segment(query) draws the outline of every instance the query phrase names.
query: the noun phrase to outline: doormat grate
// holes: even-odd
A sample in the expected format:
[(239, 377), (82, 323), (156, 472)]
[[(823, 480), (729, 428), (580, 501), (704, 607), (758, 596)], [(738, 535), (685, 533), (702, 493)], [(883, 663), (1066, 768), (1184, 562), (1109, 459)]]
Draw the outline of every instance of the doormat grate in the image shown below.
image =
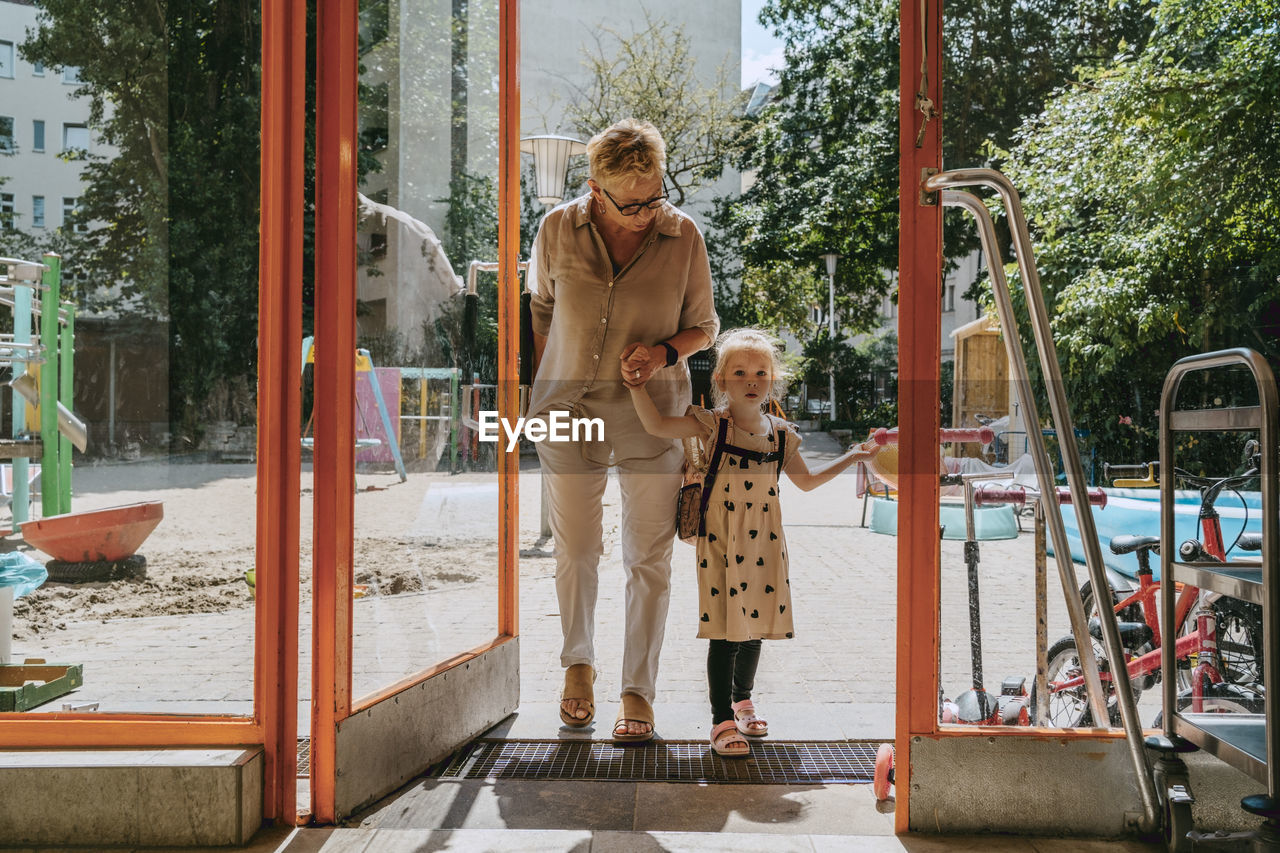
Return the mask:
[(297, 740), (297, 769), (296, 774), (298, 778), (310, 777), (311, 741), (311, 737), (299, 737)]
[(749, 759), (725, 759), (714, 754), (706, 742), (656, 741), (638, 746), (616, 746), (605, 742), (479, 740), (468, 745), (447, 764), (440, 776), (448, 778), (479, 779), (594, 780), (644, 782), (705, 782), (758, 784), (809, 784), (868, 783), (872, 781), (878, 743), (848, 742), (801, 742), (767, 741), (753, 743)]

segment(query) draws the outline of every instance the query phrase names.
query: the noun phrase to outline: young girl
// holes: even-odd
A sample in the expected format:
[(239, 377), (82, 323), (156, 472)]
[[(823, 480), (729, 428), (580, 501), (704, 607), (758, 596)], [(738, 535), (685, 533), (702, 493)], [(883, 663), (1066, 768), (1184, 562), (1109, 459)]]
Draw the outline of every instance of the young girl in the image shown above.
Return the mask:
[[(716, 410), (690, 406), (684, 416), (662, 416), (641, 383), (624, 369), (623, 376), (642, 424), (648, 432), (658, 437), (699, 439), (705, 459), (715, 462), (707, 472), (705, 526), (697, 542), (700, 637), (710, 639), (707, 666), (713, 725), (710, 738), (713, 749), (721, 756), (747, 756), (751, 749), (743, 735), (761, 737), (768, 733), (767, 722), (755, 714), (751, 696), (762, 639), (793, 638), (787, 555), (779, 503), (779, 473), (784, 470), (795, 485), (806, 492), (826, 482), (858, 461), (870, 458), (880, 448), (858, 446), (812, 472), (798, 451), (802, 438), (794, 425), (763, 410), (785, 390), (787, 377), (779, 359), (777, 340), (756, 328), (726, 331), (716, 342), (716, 366), (713, 376)], [(722, 418), (726, 421), (723, 442), (717, 442)]]

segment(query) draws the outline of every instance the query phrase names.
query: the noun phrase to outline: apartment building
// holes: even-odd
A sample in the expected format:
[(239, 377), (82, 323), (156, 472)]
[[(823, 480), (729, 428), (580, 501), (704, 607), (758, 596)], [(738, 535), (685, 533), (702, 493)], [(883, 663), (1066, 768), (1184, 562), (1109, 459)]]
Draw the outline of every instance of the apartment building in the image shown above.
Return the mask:
[(37, 9), (31, 0), (0, 0), (0, 228), (17, 228), (37, 236), (71, 224), (82, 189), (80, 161), (63, 157), (70, 152), (110, 153), (97, 142), (89, 130), (89, 101), (74, 96), (79, 84), (77, 68), (51, 69), (24, 61), (18, 52), (28, 30), (36, 27)]

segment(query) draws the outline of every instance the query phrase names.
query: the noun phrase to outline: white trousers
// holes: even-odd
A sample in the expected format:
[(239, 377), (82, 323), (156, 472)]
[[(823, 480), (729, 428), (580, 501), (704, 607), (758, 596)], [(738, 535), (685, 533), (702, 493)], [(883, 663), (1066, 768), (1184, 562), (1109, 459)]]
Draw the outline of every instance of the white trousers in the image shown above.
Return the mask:
[[(620, 693), (633, 693), (653, 702), (668, 609), (676, 506), (681, 478), (682, 449), (674, 442), (670, 451), (655, 459), (616, 465), (621, 489), (621, 540), (625, 582), (625, 621)], [(579, 443), (543, 441), (537, 444), (545, 486), (549, 523), (554, 539), (557, 590), (563, 634), (561, 666), (583, 663), (595, 666), (594, 631), (598, 584), (598, 568), (603, 549), (603, 498), (609, 468), (584, 460)]]

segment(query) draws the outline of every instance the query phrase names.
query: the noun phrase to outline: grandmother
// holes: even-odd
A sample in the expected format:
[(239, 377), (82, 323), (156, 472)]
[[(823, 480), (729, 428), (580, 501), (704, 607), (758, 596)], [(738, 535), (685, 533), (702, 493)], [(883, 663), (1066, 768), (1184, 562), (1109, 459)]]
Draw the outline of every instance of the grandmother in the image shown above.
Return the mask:
[(619, 361), (631, 382), (647, 381), (650, 394), (663, 414), (680, 415), (692, 400), (687, 357), (711, 345), (718, 332), (707, 252), (701, 232), (688, 216), (669, 203), (664, 178), (666, 143), (650, 123), (626, 118), (595, 135), (587, 145), (590, 193), (552, 209), (544, 218), (531, 253), (530, 276), (536, 367), (529, 412), (530, 418), (556, 411), (603, 420), (605, 434), (570, 442), (537, 443), (555, 548), (556, 582), (563, 636), (561, 663), (566, 669), (559, 717), (567, 727), (585, 727), (593, 723), (596, 664), (594, 634), (599, 562), (603, 551), (603, 499), (609, 467), (617, 467), (621, 494), (620, 534), (625, 582), (625, 617), (620, 706), (612, 736), (617, 742), (644, 741), (654, 737), (653, 702), (668, 605), (675, 513), (683, 454), (679, 442), (650, 436), (642, 427), (619, 375)]

